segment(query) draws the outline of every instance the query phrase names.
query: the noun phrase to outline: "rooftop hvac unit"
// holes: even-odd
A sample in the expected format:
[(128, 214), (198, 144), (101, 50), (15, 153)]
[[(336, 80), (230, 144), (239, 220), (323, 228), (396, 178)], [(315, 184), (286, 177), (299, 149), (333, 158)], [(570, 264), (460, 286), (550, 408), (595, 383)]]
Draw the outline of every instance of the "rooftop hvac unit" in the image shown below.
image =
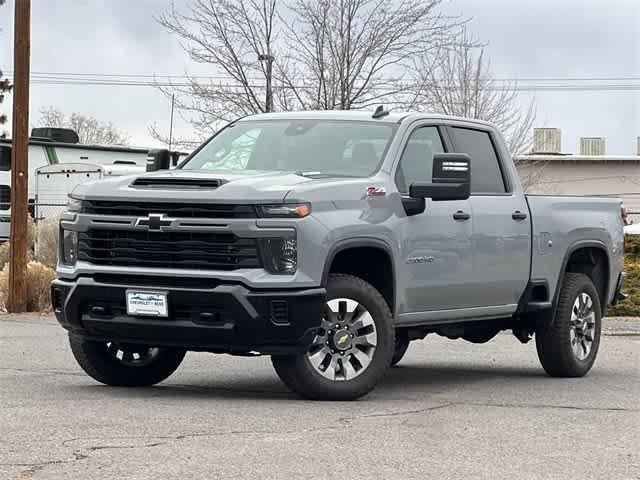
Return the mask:
[(605, 147), (605, 138), (601, 137), (582, 137), (580, 140), (580, 154), (588, 156), (598, 156), (605, 155), (606, 148)]
[(537, 154), (557, 154), (561, 153), (561, 130), (557, 128), (534, 128), (534, 144), (532, 153)]

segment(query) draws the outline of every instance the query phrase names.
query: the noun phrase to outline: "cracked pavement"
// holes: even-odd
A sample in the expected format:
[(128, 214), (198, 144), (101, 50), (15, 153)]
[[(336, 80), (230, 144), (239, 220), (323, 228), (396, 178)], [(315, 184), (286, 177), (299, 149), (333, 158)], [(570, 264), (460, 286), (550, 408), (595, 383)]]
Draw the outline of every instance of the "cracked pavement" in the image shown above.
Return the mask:
[(510, 335), (500, 335), (485, 346), (431, 336), (412, 344), (406, 357), (368, 397), (356, 402), (319, 403), (300, 400), (290, 394), (273, 373), (268, 359), (189, 353), (180, 369), (167, 381), (150, 389), (105, 388), (91, 380), (76, 365), (67, 346), (65, 333), (51, 317), (0, 316), (0, 479), (144, 479), (282, 478), (487, 479), (640, 479), (640, 336), (626, 330), (624, 336), (604, 336), (595, 369), (584, 379), (551, 379), (540, 368), (533, 343), (522, 345)]

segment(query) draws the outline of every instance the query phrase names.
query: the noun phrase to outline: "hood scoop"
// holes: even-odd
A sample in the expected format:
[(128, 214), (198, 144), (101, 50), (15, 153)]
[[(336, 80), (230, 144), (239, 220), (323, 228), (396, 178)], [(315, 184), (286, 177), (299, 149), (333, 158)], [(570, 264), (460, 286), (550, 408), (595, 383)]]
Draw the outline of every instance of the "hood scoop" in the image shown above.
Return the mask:
[(203, 189), (212, 190), (217, 188), (226, 182), (220, 179), (187, 178), (173, 177), (139, 177), (131, 185), (131, 187), (138, 188), (161, 189), (169, 189), (190, 190), (195, 189), (199, 190)]

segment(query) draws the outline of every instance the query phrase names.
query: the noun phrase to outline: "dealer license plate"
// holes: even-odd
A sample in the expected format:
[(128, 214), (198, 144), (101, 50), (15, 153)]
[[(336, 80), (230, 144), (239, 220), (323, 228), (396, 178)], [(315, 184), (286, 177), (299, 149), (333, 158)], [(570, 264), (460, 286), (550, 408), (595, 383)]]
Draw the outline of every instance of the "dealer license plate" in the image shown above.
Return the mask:
[(145, 291), (141, 291), (127, 290), (126, 295), (127, 311), (128, 315), (138, 315), (160, 317), (167, 317), (168, 313), (167, 292)]

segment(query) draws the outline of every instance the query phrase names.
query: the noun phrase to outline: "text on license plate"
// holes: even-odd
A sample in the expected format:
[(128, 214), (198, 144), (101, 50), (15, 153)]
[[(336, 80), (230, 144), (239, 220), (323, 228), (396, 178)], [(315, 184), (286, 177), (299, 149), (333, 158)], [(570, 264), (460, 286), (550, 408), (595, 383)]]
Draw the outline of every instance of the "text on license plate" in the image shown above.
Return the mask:
[(128, 315), (139, 315), (163, 317), (168, 317), (168, 311), (167, 292), (139, 291), (127, 290), (126, 295), (127, 311)]

